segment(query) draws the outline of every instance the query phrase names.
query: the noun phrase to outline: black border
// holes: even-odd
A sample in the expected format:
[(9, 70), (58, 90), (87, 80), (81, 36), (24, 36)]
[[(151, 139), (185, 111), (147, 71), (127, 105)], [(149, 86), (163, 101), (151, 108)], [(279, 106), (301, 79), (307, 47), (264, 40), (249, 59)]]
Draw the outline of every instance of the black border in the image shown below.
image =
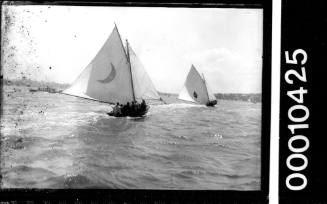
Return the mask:
[(271, 46), (272, 24), (272, 0), (216, 0), (214, 1), (189, 2), (177, 1), (163, 1), (159, 3), (143, 1), (144, 2), (130, 1), (119, 2), (117, 1), (106, 2), (74, 1), (50, 2), (6, 2), (5, 5), (51, 5), (92, 6), (125, 6), (148, 7), (177, 7), (200, 8), (237, 8), (241, 9), (250, 8), (256, 8), (263, 9), (263, 54), (262, 91), (262, 108), (261, 153), (261, 190), (255, 191), (216, 190), (130, 190), (108, 189), (0, 189), (0, 201), (53, 201), (70, 202), (83, 201), (87, 202), (91, 201), (106, 202), (172, 202), (183, 203), (187, 202), (198, 203), (212, 202), (217, 203), (268, 203), (269, 183), (270, 129), (271, 95)]
[[(281, 68), (280, 83), (280, 109), (279, 172), (279, 203), (327, 203), (327, 189), (326, 185), (327, 181), (327, 174), (326, 168), (327, 164), (326, 149), (326, 121), (327, 109), (325, 97), (326, 93), (326, 89), (327, 63), (326, 59), (327, 53), (327, 13), (326, 15), (327, 4), (327, 0), (318, 0), (314, 1), (306, 0), (289, 0), (282, 1), (281, 20), (281, 43), (280, 64)], [(307, 129), (296, 130), (293, 135), (288, 128), (288, 124), (300, 124), (292, 121), (288, 118), (288, 111), (291, 106), (298, 104), (294, 100), (287, 96), (287, 91), (297, 90), (301, 87), (307, 90), (307, 94), (303, 95), (304, 100), (303, 104), (308, 108), (310, 114), (307, 120), (300, 123), (310, 125)], [(302, 153), (308, 160), (308, 164), (306, 168), (298, 172), (290, 170), (286, 165), (287, 157), (294, 153), (288, 148), (288, 141), (294, 135), (305, 135), (309, 141), (309, 146), (307, 150)], [(289, 64), (286, 63), (285, 51), (289, 51), (290, 57), (295, 49), (302, 49), (306, 51), (307, 55), (307, 61), (304, 66), (306, 74), (307, 82), (302, 82), (294, 77), (294, 84), (288, 84), (285, 80), (285, 74), (288, 70), (293, 69), (298, 71), (302, 66)], [(295, 191), (289, 189), (286, 185), (286, 178), (293, 173), (302, 173), (307, 179), (307, 184), (304, 189)], [(293, 160), (294, 165), (300, 165), (300, 161)], [(301, 60), (300, 55), (296, 60)]]

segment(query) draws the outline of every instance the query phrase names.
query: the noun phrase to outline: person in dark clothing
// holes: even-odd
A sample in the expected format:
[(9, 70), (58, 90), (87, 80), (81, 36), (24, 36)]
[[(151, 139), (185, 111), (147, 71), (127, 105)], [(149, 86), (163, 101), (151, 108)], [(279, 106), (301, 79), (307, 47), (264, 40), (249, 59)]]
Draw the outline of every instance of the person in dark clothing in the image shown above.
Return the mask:
[(118, 113), (119, 109), (119, 103), (117, 103), (113, 108), (113, 113), (116, 115)]
[(130, 115), (136, 115), (137, 111), (136, 104), (133, 100), (132, 103), (131, 108)]
[(128, 115), (130, 111), (130, 105), (128, 101), (126, 105), (123, 105), (122, 110), (122, 114), (124, 115)]
[(138, 111), (141, 110), (141, 104), (136, 101), (136, 107)]
[(130, 113), (132, 109), (132, 107), (131, 103), (127, 102), (127, 114), (131, 114)]
[(137, 100), (136, 102), (135, 100), (135, 110), (138, 111), (139, 111), (139, 105), (140, 105)]
[(144, 99), (143, 98), (140, 106), (141, 110), (145, 110), (146, 108), (146, 104)]
[(122, 104), (117, 103), (116, 105), (117, 115), (119, 115), (119, 117), (122, 113)]

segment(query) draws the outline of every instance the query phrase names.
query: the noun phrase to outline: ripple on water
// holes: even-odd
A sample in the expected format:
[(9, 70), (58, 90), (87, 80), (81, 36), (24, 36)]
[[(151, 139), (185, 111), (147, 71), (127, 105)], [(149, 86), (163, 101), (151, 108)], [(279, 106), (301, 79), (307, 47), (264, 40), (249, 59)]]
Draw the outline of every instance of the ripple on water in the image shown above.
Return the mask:
[(51, 177), (56, 175), (53, 172), (46, 169), (40, 168), (35, 168), (24, 165), (20, 165), (11, 168), (3, 172), (3, 186), (6, 188), (14, 187), (23, 188), (34, 188), (39, 187), (43, 188), (39, 184)]
[[(247, 103), (232, 101), (222, 101), (214, 108), (207, 108), (203, 106), (184, 103), (152, 106), (147, 117), (134, 119), (130, 118), (115, 118), (105, 115), (111, 108), (107, 105), (96, 103), (58, 94), (38, 93), (33, 94), (20, 92), (23, 97), (10, 99), (14, 105), (4, 106), (4, 118), (1, 118), (1, 130), (4, 135), (1, 139), (1, 159), (5, 159), (1, 172), (3, 176), (3, 186), (15, 188), (125, 188), (186, 189), (215, 189), (256, 190), (260, 189), (260, 156), (261, 132), (260, 121), (261, 111), (260, 106)], [(23, 98), (27, 105), (25, 110), (19, 108)], [(45, 113), (39, 115), (40, 107), (44, 107)]]

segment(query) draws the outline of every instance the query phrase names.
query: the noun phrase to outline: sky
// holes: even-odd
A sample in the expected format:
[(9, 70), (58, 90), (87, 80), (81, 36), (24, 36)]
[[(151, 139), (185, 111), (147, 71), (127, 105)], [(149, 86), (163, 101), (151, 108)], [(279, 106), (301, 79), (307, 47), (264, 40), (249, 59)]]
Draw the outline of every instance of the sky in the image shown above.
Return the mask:
[(5, 78), (19, 78), (23, 76), (35, 80), (49, 81), (61, 83), (72, 83), (95, 56), (113, 30), (115, 22), (124, 43), (126, 38), (140, 59), (158, 91), (172, 93), (178, 93), (182, 88), (192, 64), (204, 75), (214, 93), (261, 93), (262, 74), (263, 26), (263, 9), (205, 8), (124, 7), (95, 7), (63, 6), (23, 6), (3, 6), (2, 19), (2, 43), (2, 73)]

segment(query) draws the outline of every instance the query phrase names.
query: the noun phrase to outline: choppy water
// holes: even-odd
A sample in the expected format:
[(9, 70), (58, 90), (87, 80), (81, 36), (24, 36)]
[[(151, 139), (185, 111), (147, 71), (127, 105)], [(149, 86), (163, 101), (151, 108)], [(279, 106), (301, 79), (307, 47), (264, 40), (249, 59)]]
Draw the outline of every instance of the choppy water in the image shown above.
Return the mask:
[(147, 117), (138, 119), (109, 117), (105, 114), (110, 110), (108, 105), (64, 95), (38, 92), (32, 94), (24, 90), (13, 92), (13, 87), (4, 87), (3, 111), (1, 119), (1, 158), (2, 188), (106, 188), (151, 189), (202, 189), (233, 190), (260, 190), (261, 120), (261, 104), (257, 104), (235, 101), (219, 101), (217, 106), (213, 108), (198, 105), (182, 104), (157, 105), (151, 107)]

